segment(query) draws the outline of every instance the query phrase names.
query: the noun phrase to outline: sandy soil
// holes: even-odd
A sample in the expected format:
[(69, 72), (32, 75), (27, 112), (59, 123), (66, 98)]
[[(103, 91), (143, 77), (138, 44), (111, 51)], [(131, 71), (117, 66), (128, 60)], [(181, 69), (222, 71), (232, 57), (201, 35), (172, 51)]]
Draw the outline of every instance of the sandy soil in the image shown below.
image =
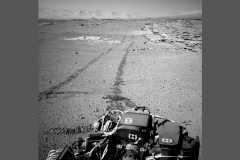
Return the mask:
[(187, 127), (191, 136), (199, 135), (201, 143), (200, 154), (200, 159), (202, 159), (202, 20), (198, 18), (184, 19), (166, 19), (124, 20), (73, 20), (39, 21), (39, 75), (38, 79), (39, 97), (38, 117), (39, 135), (39, 160), (44, 160), (51, 149), (63, 148), (67, 144), (74, 141), (78, 136), (85, 136), (90, 130), (91, 124), (107, 111), (107, 109), (119, 109), (124, 110), (132, 107), (136, 105), (149, 107), (152, 112), (176, 121)]

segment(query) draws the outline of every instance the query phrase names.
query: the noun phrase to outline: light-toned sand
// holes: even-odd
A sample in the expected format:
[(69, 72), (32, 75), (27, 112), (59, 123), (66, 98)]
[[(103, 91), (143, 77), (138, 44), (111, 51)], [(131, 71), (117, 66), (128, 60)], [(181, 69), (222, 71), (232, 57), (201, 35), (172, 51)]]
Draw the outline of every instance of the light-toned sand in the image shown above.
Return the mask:
[[(39, 97), (38, 115), (39, 117), (39, 160), (44, 160), (51, 149), (63, 148), (65, 144), (72, 142), (78, 137), (87, 135), (89, 126), (109, 109), (128, 109), (135, 105), (142, 106), (146, 106), (154, 113), (168, 118), (174, 120), (187, 127), (191, 136), (200, 135), (202, 149), (202, 21), (198, 19), (155, 19), (123, 21), (125, 20), (53, 21), (51, 25), (39, 25), (39, 75), (38, 79)], [(200, 149), (200, 159), (202, 159), (202, 150)]]

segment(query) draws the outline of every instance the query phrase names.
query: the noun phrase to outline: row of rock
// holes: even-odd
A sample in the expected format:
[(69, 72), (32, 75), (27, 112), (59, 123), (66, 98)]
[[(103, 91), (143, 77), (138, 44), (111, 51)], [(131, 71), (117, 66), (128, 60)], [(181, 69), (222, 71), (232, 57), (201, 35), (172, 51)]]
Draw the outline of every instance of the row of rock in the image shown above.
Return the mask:
[(200, 52), (202, 49), (202, 35), (201, 31), (193, 27), (193, 23), (187, 20), (183, 21), (184, 20), (181, 21), (161, 21), (157, 23), (149, 23), (145, 24), (145, 26), (141, 28), (141, 30), (146, 31), (150, 31), (153, 33), (151, 34), (145, 34), (144, 37), (148, 40), (155, 43), (163, 43), (161, 42), (172, 44), (175, 49), (186, 49), (190, 50), (194, 52)]

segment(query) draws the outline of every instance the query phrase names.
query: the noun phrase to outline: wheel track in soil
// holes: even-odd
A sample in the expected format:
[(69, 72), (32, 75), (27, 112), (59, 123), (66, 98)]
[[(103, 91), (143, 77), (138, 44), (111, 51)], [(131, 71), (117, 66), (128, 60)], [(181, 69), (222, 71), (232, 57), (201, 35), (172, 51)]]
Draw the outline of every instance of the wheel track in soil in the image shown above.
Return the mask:
[[(116, 76), (112, 90), (113, 95), (107, 95), (102, 99), (108, 99), (107, 103), (109, 103), (107, 110), (116, 109), (118, 109), (123, 111), (127, 108), (125, 107), (129, 107), (131, 108), (136, 106), (136, 104), (129, 99), (120, 95), (122, 93), (121, 90), (120, 86), (125, 84), (122, 77), (124, 73), (124, 65), (125, 67), (127, 61), (127, 57), (130, 52), (130, 49), (135, 42), (133, 40), (133, 35), (132, 38), (132, 42), (125, 48), (126, 52), (123, 57), (118, 67), (117, 75)], [(73, 135), (81, 133), (88, 133), (93, 131), (93, 127), (91, 123), (90, 125), (83, 125), (77, 126), (73, 128), (61, 127), (63, 128), (58, 127), (54, 128), (50, 128), (49, 130), (45, 131), (45, 134), (50, 134), (59, 135), (63, 134), (68, 135)], [(64, 94), (64, 95), (71, 96), (82, 94), (90, 94), (86, 92), (82, 92), (76, 91), (74, 92), (55, 92), (51, 93), (52, 97), (56, 97), (56, 96)], [(190, 125), (191, 121), (185, 121), (181, 123), (183, 123), (186, 125)], [(97, 61), (96, 60), (94, 61), (93, 59), (92, 64)], [(123, 43), (125, 39), (125, 36), (122, 42)], [(110, 49), (113, 49), (117, 47), (117, 46), (114, 47)], [(108, 53), (110, 52), (104, 52), (106, 53), (104, 54)], [(99, 56), (98, 60), (101, 57)]]
[[(123, 81), (124, 83), (122, 76), (124, 73), (124, 66), (126, 65), (127, 57), (129, 53), (129, 50), (134, 43), (136, 43), (133, 41), (133, 37), (132, 35), (131, 43), (125, 48), (126, 52), (123, 57), (118, 67), (117, 75), (116, 76), (113, 87), (113, 95), (105, 95), (107, 96), (102, 98), (110, 100), (106, 103), (110, 103), (107, 108), (107, 110), (114, 109), (125, 110), (125, 106), (132, 108), (133, 107), (137, 105), (130, 100), (130, 99), (123, 97), (119, 95), (121, 93), (120, 86), (123, 85)], [(59, 135), (61, 134), (72, 135), (87, 132), (91, 132), (93, 129), (91, 124), (89, 125), (83, 125), (77, 126), (73, 128), (61, 127), (50, 128), (49, 130), (45, 131), (45, 134), (50, 134)], [(48, 98), (52, 98), (57, 97), (60, 95), (72, 96), (76, 96), (80, 94), (90, 94), (87, 92), (81, 92), (77, 91), (73, 92), (58, 92), (54, 91), (56, 92), (49, 93)], [(126, 37), (124, 37), (122, 43), (124, 42)]]
[(114, 49), (115, 49), (123, 44), (125, 41), (126, 36), (124, 36), (120, 44), (113, 47), (107, 50), (108, 51), (101, 54), (97, 57), (95, 58), (91, 61), (84, 67), (80, 69), (75, 71), (73, 74), (66, 78), (67, 79), (63, 81), (56, 85), (51, 87), (45, 91), (40, 93), (39, 92), (38, 101), (40, 101), (44, 99), (53, 98), (54, 96), (54, 92), (55, 92), (64, 86), (68, 84), (74, 79), (78, 77), (79, 75), (93, 64), (99, 59), (103, 56), (109, 53)]
[[(135, 42), (133, 41), (134, 37), (133, 35), (132, 37), (132, 42), (125, 48), (126, 52), (123, 57), (118, 67), (117, 75), (116, 76), (112, 90), (112, 95), (107, 95), (102, 99), (106, 99), (110, 100), (106, 103), (109, 103), (107, 110), (114, 109), (125, 110), (126, 106), (131, 108), (135, 106), (137, 105), (129, 99), (124, 97), (119, 94), (123, 93), (121, 91), (121, 85), (125, 85), (122, 77), (124, 73), (124, 65), (125, 67), (127, 61), (127, 57), (130, 51), (129, 49), (130, 49)], [(83, 68), (76, 71), (71, 75), (64, 81), (55, 86), (51, 87), (47, 90), (43, 92), (39, 93), (39, 101), (49, 98), (53, 98), (63, 94), (69, 96), (76, 96), (80, 94), (90, 94), (86, 92), (74, 91), (76, 92), (55, 92), (59, 89), (65, 85), (69, 83), (74, 79), (78, 77), (81, 73), (94, 63), (104, 55), (107, 54), (117, 47), (122, 45), (124, 43), (126, 36), (124, 36), (120, 44), (108, 49), (108, 51), (103, 53), (91, 61)], [(93, 128), (91, 124), (89, 125), (83, 125), (72, 128), (65, 128), (67, 127), (59, 128), (61, 127), (52, 128), (44, 133), (47, 134), (63, 134), (72, 135), (87, 132), (91, 132)], [(184, 125), (190, 125), (188, 121), (182, 123), (187, 123)], [(152, 41), (149, 39), (146, 38), (148, 37), (142, 36), (149, 41)]]
[(108, 105), (107, 110), (111, 110), (116, 109), (123, 111), (124, 111), (126, 107), (128, 107), (132, 108), (136, 106), (136, 104), (129, 99), (124, 97), (120, 95), (122, 93), (120, 87), (120, 86), (125, 84), (124, 83), (122, 76), (124, 73), (124, 66), (125, 66), (127, 61), (127, 57), (130, 51), (129, 49), (130, 49), (135, 42), (134, 41), (134, 36), (132, 36), (131, 42), (126, 48), (126, 52), (123, 57), (118, 67), (117, 75), (116, 76), (112, 90), (113, 90), (112, 93), (114, 94), (110, 95), (106, 95), (103, 99), (107, 99), (110, 101), (107, 101)]

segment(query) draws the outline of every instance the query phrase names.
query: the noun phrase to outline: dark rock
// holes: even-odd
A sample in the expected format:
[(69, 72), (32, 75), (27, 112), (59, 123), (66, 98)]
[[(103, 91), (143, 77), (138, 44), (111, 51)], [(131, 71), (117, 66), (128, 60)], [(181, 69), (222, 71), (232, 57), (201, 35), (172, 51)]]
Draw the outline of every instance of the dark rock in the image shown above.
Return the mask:
[(92, 111), (94, 112), (99, 112), (98, 108), (97, 108)]

